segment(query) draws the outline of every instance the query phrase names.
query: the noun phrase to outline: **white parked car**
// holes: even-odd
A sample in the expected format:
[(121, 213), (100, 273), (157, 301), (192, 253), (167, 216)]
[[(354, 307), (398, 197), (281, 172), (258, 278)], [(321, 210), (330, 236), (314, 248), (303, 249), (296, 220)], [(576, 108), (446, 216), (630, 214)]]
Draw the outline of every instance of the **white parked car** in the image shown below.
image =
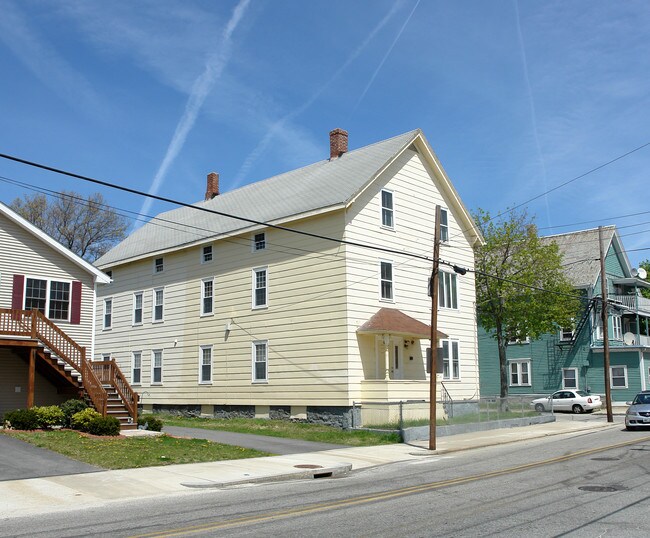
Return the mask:
[(549, 411), (571, 411), (576, 414), (586, 412), (590, 412), (602, 408), (602, 402), (600, 396), (591, 394), (578, 390), (560, 390), (547, 397), (539, 398), (532, 401), (530, 405), (538, 412)]

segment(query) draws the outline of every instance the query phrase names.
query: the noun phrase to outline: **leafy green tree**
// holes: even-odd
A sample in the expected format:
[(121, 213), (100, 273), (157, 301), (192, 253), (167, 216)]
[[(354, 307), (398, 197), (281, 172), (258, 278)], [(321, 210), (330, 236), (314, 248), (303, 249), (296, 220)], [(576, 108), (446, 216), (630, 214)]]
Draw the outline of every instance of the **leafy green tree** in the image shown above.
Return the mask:
[(545, 333), (555, 331), (559, 327), (570, 327), (580, 307), (578, 296), (562, 270), (562, 257), (557, 245), (551, 241), (539, 239), (536, 227), (525, 211), (511, 211), (499, 219), (492, 219), (488, 213), (480, 209), (475, 213), (474, 218), (484, 237), (485, 244), (476, 248), (475, 257), (477, 300), (477, 314), (480, 323), (497, 342), (500, 368), (500, 397), (505, 398), (508, 393), (508, 378), (506, 351), (509, 342), (526, 338), (537, 339)]
[[(650, 280), (650, 260), (647, 259), (641, 262), (640, 261), (639, 267), (645, 269), (647, 273), (646, 280)], [(650, 289), (645, 288), (641, 288), (641, 292), (642, 296), (646, 298), (650, 298)]]
[(125, 238), (128, 227), (128, 220), (107, 206), (101, 193), (95, 193), (85, 198), (80, 194), (70, 191), (62, 191), (59, 197), (50, 200), (43, 194), (26, 195), (22, 198), (17, 198), (9, 205), (12, 209), (76, 254), (92, 262), (110, 249), (115, 244)]

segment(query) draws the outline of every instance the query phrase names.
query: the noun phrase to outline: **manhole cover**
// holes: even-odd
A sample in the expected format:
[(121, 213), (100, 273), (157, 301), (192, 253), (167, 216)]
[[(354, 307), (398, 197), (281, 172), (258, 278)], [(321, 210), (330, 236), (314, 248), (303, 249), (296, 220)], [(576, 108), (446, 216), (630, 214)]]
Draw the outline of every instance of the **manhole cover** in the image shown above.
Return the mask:
[(319, 465), (309, 464), (297, 464), (299, 465), (294, 465), (295, 468), (308, 469), (318, 469), (323, 467)]
[(613, 457), (596, 457), (591, 459), (594, 461), (617, 461), (621, 458)]
[(594, 485), (592, 486), (584, 486), (577, 488), (580, 490), (590, 492), (614, 492), (626, 489), (620, 486), (602, 486)]

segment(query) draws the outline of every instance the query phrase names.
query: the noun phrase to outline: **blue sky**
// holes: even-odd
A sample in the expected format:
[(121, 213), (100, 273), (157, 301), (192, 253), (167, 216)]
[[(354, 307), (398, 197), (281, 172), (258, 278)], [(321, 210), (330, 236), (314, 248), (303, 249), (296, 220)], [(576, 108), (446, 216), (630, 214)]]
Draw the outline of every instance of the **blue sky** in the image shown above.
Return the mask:
[[(345, 0), (137, 1), (69, 1), (3, 0), (0, 21), (0, 152), (187, 202), (203, 199), (207, 172), (220, 172), (221, 192), (329, 157), (328, 132), (337, 126), (348, 130), (351, 150), (420, 127), (470, 210), (482, 207), (494, 214), (521, 203), (649, 142), (650, 134), (650, 4), (645, 1), (521, 1)], [(650, 256), (650, 213), (623, 216), (650, 211), (647, 201), (650, 145), (527, 204), (543, 235), (616, 223), (633, 266)], [(41, 188), (77, 190), (86, 194), (100, 190), (112, 206), (152, 215), (169, 208), (164, 204), (68, 179), (0, 159), (0, 176)], [(0, 180), (0, 200), (7, 203), (29, 190)]]

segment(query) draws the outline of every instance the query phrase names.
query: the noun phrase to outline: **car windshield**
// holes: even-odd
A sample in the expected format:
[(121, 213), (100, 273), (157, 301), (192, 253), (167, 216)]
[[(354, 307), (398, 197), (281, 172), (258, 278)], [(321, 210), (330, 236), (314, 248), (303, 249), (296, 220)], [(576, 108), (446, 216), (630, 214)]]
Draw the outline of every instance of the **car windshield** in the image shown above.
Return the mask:
[(582, 397), (586, 397), (589, 395), (584, 391), (576, 391), (576, 394)]
[(643, 404), (650, 404), (650, 394), (637, 394), (637, 395), (632, 403), (636, 405)]

